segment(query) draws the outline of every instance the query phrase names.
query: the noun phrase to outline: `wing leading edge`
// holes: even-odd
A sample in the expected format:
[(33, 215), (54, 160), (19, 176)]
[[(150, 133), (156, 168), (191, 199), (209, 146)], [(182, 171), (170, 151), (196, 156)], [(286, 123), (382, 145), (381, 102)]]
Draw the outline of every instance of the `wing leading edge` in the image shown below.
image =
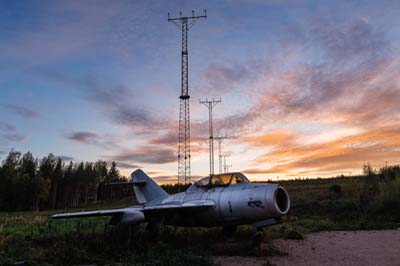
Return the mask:
[(202, 208), (213, 207), (215, 206), (215, 202), (210, 200), (198, 200), (194, 201), (191, 201), (183, 203), (169, 203), (160, 205), (148, 206), (144, 207), (143, 211), (146, 212), (146, 211), (169, 210), (183, 209), (198, 208)]
[(65, 213), (52, 215), (51, 218), (56, 219), (60, 219), (67, 218), (65, 219), (72, 218), (82, 218), (86, 217), (105, 216), (109, 216), (121, 214), (125, 213), (128, 209), (129, 208), (124, 208), (122, 209), (113, 209), (107, 210), (89, 211), (79, 212)]
[(198, 200), (194, 201), (186, 202), (182, 204), (181, 203), (173, 204), (174, 203), (160, 205), (148, 206), (135, 206), (127, 208), (106, 210), (90, 211), (79, 212), (56, 214), (51, 216), (51, 218), (56, 219), (82, 218), (88, 217), (103, 216), (113, 216), (122, 215), (138, 211), (143, 213), (157, 211), (173, 211), (177, 210), (184, 209), (210, 208), (215, 206), (215, 202), (210, 200)]

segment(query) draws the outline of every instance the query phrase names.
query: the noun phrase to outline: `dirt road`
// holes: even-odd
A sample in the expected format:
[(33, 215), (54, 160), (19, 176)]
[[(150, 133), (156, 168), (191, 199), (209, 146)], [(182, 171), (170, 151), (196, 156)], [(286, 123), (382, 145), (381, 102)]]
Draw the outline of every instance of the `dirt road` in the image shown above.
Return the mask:
[(228, 257), (218, 258), (216, 262), (220, 262), (222, 266), (232, 266), (236, 265), (240, 266), (253, 265), (300, 266), (400, 266), (400, 229), (398, 230), (366, 231), (346, 231), (324, 232), (309, 234), (304, 241), (300, 240), (278, 240), (274, 241), (274, 245), (280, 250), (289, 253), (285, 256), (270, 256), (258, 258), (250, 257)]

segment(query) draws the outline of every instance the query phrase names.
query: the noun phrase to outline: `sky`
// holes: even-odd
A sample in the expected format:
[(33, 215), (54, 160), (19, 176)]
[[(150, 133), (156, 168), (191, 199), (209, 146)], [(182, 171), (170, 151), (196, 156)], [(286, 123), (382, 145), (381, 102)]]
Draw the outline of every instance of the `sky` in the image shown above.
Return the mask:
[[(51, 153), (68, 161), (116, 161), (121, 173), (127, 176), (138, 167), (161, 183), (175, 182), (177, 178), (177, 152), (181, 57), (181, 30), (167, 20), (168, 11), (172, 16), (191, 15), (192, 10), (200, 16), (206, 8), (208, 17), (198, 21), (189, 31), (189, 84), (191, 125), (192, 177), (196, 179), (209, 173), (208, 132), (208, 109), (199, 103), (199, 99), (222, 99), (214, 109), (214, 136), (229, 136), (222, 144), (222, 152), (231, 154), (227, 159), (230, 171), (241, 171), (252, 180), (328, 177), (361, 173), (363, 164), (368, 163), (377, 168), (390, 164), (400, 164), (400, 1), (311, 1), (303, 0), (155, 1), (2, 1), (0, 5), (0, 160), (4, 160), (11, 149), (23, 152), (30, 151), (39, 158)], [(215, 171), (218, 172), (218, 148), (215, 152)]]

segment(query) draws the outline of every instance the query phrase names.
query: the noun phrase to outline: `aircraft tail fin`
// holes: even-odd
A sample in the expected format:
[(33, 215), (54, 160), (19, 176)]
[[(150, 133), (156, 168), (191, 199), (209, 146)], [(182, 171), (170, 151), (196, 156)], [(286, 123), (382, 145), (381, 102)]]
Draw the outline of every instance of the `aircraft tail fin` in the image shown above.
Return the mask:
[(134, 191), (138, 202), (141, 203), (145, 203), (151, 201), (155, 199), (165, 197), (169, 194), (165, 191), (158, 185), (147, 175), (140, 169), (136, 169), (131, 175), (131, 179), (134, 186)]

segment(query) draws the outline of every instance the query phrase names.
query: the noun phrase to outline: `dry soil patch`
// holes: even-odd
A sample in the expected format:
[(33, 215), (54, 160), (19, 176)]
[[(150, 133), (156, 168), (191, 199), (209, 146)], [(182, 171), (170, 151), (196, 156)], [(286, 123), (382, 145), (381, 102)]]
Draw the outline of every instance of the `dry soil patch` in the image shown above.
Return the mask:
[(218, 257), (216, 260), (223, 266), (230, 266), (265, 265), (288, 266), (400, 266), (400, 230), (382, 230), (380, 231), (345, 231), (323, 232), (309, 234), (304, 241), (300, 240), (278, 240), (274, 241), (274, 245), (280, 250), (288, 253), (288, 256), (270, 256), (258, 258), (250, 257)]

